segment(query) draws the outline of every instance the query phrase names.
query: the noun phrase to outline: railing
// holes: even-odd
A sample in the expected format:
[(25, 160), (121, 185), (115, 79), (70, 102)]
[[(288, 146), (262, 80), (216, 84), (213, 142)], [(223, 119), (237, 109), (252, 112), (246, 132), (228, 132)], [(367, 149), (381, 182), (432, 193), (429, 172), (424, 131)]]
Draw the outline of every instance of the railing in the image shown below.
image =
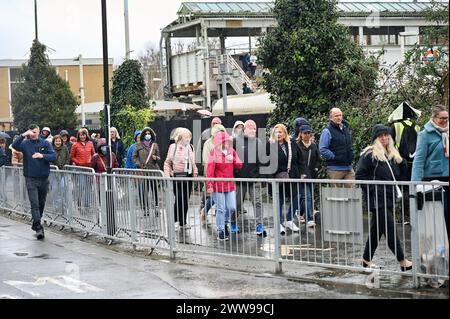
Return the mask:
[(253, 85), (252, 81), (246, 74), (240, 66), (232, 56), (228, 54), (225, 55), (221, 55), (216, 57), (216, 64), (218, 68), (221, 62), (225, 62), (227, 70), (228, 70), (228, 74), (226, 75), (227, 81), (233, 88), (237, 94), (243, 94), (242, 85), (245, 82), (250, 89)]
[[(399, 274), (411, 277), (416, 288), (424, 281), (437, 288), (448, 279), (448, 239), (443, 207), (449, 184), (438, 182), (428, 183), (369, 181), (250, 179), (165, 178), (160, 171), (150, 171), (115, 169), (111, 175), (65, 170), (51, 170), (50, 185), (44, 217), (49, 222), (76, 229), (132, 244), (167, 250), (173, 259), (177, 253), (228, 256), (241, 259), (256, 259), (273, 261), (277, 271), (281, 271), (284, 264), (309, 264), (342, 269)], [(30, 216), (30, 209), (22, 169), (17, 167), (1, 167), (0, 209)], [(399, 259), (410, 259), (413, 264), (412, 271), (402, 272)], [(216, 188), (210, 197), (206, 191), (208, 182), (216, 182)], [(404, 190), (402, 198), (397, 198), (395, 184)], [(363, 266), (362, 258), (371, 262), (370, 266), (379, 265), (376, 269)], [(234, 182), (235, 192), (228, 192), (228, 182)], [(398, 223), (409, 219), (410, 224)]]

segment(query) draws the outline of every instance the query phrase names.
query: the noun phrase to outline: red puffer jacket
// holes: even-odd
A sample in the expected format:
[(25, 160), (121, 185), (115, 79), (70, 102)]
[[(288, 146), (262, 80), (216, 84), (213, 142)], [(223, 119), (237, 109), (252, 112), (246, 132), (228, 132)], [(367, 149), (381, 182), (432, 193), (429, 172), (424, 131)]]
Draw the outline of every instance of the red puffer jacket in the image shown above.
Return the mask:
[[(243, 164), (232, 146), (232, 140), (226, 132), (219, 132), (215, 135), (214, 142), (215, 148), (211, 151), (208, 162), (207, 175), (208, 178), (234, 178), (234, 169), (238, 170), (241, 169)], [(221, 181), (215, 182), (211, 181), (207, 181), (207, 189), (213, 189), (214, 192), (230, 192), (235, 190), (234, 181)], [(227, 154), (225, 155), (222, 150), (222, 143), (224, 142), (228, 143)], [(232, 154), (233, 160), (227, 160), (227, 156)]]
[(84, 144), (78, 142), (73, 145), (72, 145), (70, 157), (73, 164), (74, 165), (79, 166), (90, 167), (92, 157), (95, 153), (94, 147), (91, 141), (88, 141)]

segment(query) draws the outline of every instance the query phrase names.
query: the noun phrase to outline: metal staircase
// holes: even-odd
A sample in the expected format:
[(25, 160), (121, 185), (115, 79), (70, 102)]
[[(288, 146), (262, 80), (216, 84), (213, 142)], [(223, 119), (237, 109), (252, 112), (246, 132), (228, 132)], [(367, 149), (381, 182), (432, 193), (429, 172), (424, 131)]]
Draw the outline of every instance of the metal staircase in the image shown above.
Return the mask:
[[(248, 77), (234, 58), (230, 55), (226, 54), (227, 55), (221, 55), (217, 56), (215, 61), (215, 65), (220, 71), (220, 66), (222, 63), (225, 64), (225, 73), (226, 81), (233, 89), (237, 95), (243, 94), (242, 85), (243, 83), (247, 83), (247, 86), (251, 88), (253, 87), (253, 81)], [(222, 80), (222, 76), (219, 71), (217, 75), (215, 75), (215, 79), (220, 82)]]

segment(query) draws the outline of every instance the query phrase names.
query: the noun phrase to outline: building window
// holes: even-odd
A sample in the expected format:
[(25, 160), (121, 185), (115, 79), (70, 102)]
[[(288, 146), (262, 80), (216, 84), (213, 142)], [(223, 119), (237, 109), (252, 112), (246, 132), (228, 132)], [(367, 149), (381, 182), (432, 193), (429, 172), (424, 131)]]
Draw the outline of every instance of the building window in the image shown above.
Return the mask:
[(11, 103), (13, 103), (14, 94), (13, 93), (18, 85), (20, 83), (24, 80), (22, 76), (21, 77), (22, 68), (9, 68), (10, 78), (10, 85), (11, 99)]

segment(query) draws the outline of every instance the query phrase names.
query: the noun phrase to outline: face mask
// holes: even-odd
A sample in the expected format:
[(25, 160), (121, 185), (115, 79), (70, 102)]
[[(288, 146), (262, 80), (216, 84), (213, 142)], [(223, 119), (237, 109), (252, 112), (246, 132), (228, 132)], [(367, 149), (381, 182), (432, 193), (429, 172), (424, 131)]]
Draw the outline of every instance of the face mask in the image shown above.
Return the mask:
[(150, 141), (151, 139), (151, 135), (145, 135), (145, 137), (144, 137), (146, 141)]
[(100, 151), (104, 154), (106, 154), (108, 147), (106, 146), (102, 146), (100, 149)]

